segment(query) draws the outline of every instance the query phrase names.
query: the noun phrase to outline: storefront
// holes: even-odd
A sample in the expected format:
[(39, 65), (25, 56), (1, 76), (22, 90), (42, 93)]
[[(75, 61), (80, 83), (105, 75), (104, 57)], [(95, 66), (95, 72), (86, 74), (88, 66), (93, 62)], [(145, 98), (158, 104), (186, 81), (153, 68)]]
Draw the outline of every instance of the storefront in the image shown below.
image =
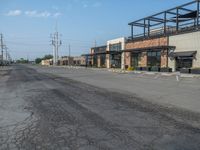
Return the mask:
[(185, 68), (192, 68), (193, 66), (193, 58), (194, 60), (197, 52), (198, 51), (189, 51), (187, 52), (180, 52), (174, 53), (175, 61), (175, 63), (176, 71), (180, 71), (180, 69)]
[(157, 51), (148, 51), (147, 54), (147, 66), (152, 67), (161, 67), (161, 50)]
[(119, 68), (124, 69), (124, 53), (121, 52), (125, 49), (125, 46), (126, 38), (118, 38), (116, 39), (115, 39), (107, 41), (107, 68)]
[(200, 31), (196, 31), (198, 32), (194, 32), (182, 34), (171, 36), (169, 36), (169, 43), (170, 45), (174, 45), (176, 47), (172, 53), (172, 55), (173, 56), (169, 57), (169, 67), (173, 69), (173, 71), (178, 71), (182, 69), (183, 68), (190, 68), (188, 69), (195, 68), (200, 68), (200, 41), (199, 43), (200, 35)]
[(115, 52), (110, 52), (110, 56), (111, 68), (121, 68), (121, 52), (117, 52), (113, 51)]

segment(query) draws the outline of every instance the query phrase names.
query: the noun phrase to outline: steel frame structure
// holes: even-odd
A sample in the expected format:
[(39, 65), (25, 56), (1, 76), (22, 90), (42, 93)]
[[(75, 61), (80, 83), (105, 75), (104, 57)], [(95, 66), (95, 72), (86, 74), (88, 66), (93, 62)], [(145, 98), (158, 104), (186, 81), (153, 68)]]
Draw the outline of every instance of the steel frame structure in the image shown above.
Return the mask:
[[(131, 37), (129, 37), (130, 40), (134, 40), (138, 38), (140, 39), (143, 38), (148, 38), (160, 36), (166, 36), (183, 32), (198, 30), (199, 28), (200, 3), (200, 0), (197, 0), (190, 2), (180, 6), (152, 15), (135, 21), (127, 24), (131, 26)], [(143, 29), (142, 34), (138, 35), (134, 34), (134, 27), (138, 27)], [(153, 27), (156, 28), (152, 30)]]

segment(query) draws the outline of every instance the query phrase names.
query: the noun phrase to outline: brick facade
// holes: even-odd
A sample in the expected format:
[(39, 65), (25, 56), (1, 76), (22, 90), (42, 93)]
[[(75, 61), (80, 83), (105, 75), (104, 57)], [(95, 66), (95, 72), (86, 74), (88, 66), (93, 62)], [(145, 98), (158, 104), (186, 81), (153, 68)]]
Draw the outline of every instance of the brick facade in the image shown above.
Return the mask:
[[(151, 39), (150, 39), (139, 41), (135, 41), (127, 42), (125, 46), (126, 50), (145, 48), (153, 47), (164, 46), (168, 46), (168, 38), (164, 37), (161, 38)], [(168, 59), (167, 61), (168, 57), (167, 50), (162, 50), (161, 53), (161, 67), (167, 67)], [(139, 62), (138, 63), (140, 67), (146, 67), (147, 65), (147, 52), (145, 51), (141, 53), (141, 58)], [(131, 66), (131, 52), (125, 52), (125, 65)]]
[(126, 50), (130, 49), (143, 48), (151, 47), (160, 46), (167, 46), (168, 44), (168, 38), (164, 37), (160, 38), (152, 39), (150, 39), (139, 41), (127, 42), (125, 46)]
[(163, 50), (161, 53), (161, 68), (168, 67), (168, 51), (167, 50)]
[(124, 62), (125, 66), (130, 67), (131, 65), (131, 52), (125, 52), (124, 55), (125, 55), (124, 58), (125, 59)]

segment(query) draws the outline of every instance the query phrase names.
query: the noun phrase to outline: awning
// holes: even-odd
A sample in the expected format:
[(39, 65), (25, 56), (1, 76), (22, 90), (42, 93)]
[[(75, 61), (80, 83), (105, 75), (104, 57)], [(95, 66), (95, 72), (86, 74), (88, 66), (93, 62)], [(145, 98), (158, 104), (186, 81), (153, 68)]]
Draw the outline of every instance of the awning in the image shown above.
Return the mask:
[(183, 52), (176, 52), (174, 53), (174, 57), (194, 57), (194, 55), (198, 52), (196, 51), (187, 51)]
[(104, 51), (106, 52), (101, 52), (90, 54), (84, 54), (81, 56), (93, 56), (98, 55), (111, 54), (121, 54), (123, 52), (121, 51)]
[(171, 49), (175, 49), (177, 47), (173, 46), (169, 46), (164, 45), (160, 46), (154, 46), (141, 48), (127, 49), (122, 51), (127, 52), (134, 52), (132, 53), (136, 52), (135, 53), (147, 51), (154, 51), (155, 49), (155, 51), (158, 50), (158, 51), (161, 50), (169, 49), (167, 50)]

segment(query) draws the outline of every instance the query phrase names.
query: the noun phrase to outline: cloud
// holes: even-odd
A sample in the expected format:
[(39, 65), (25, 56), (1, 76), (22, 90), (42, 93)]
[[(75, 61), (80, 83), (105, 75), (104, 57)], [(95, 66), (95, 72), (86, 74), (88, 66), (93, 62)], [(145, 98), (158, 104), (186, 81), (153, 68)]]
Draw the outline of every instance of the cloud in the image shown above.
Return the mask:
[(31, 17), (41, 17), (46, 18), (51, 16), (51, 13), (47, 11), (39, 12), (35, 10), (31, 11), (26, 11), (25, 14), (26, 16)]
[(7, 14), (6, 12), (6, 16), (19, 16), (23, 13), (22, 12), (21, 10), (10, 10)]
[(83, 8), (94, 7), (101, 7), (102, 5), (102, 3), (98, 1), (97, 1), (93, 3), (90, 1), (84, 1), (82, 2), (82, 6)]
[(58, 13), (54, 13), (53, 16), (54, 17), (58, 17), (62, 15), (60, 12), (56, 12)]

